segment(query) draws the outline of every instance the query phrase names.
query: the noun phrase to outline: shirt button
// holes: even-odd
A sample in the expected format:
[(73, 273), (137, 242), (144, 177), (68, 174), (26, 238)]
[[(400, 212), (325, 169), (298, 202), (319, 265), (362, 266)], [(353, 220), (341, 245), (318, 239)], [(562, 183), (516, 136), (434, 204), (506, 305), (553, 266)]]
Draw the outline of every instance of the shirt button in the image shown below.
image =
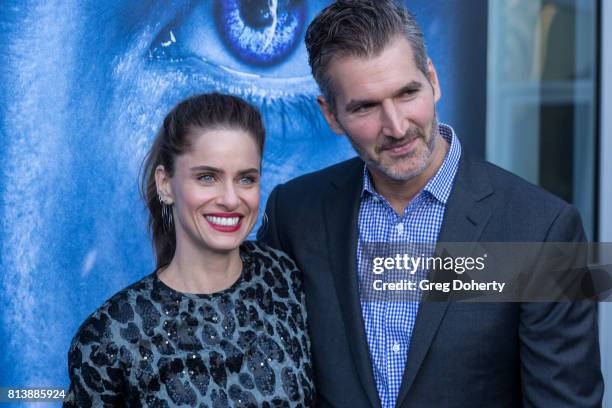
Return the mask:
[(396, 225), (396, 229), (399, 235), (403, 234), (404, 228), (404, 227), (403, 223), (400, 223)]
[(392, 347), (392, 351), (396, 352), (396, 353), (400, 351), (400, 345), (397, 343), (395, 343)]

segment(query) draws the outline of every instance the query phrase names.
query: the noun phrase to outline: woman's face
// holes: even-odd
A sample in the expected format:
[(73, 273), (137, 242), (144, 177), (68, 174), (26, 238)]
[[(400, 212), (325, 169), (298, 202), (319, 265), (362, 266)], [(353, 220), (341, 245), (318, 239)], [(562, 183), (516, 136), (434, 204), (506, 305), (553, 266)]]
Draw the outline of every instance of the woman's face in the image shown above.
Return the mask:
[(260, 197), (260, 165), (261, 159), (258, 146), (251, 135), (240, 129), (222, 129), (197, 131), (189, 136), (193, 137), (191, 151), (176, 157), (174, 175), (166, 181), (166, 192), (172, 201), (177, 245), (177, 252), (188, 246), (200, 250), (219, 252), (232, 252), (244, 241), (256, 222)]

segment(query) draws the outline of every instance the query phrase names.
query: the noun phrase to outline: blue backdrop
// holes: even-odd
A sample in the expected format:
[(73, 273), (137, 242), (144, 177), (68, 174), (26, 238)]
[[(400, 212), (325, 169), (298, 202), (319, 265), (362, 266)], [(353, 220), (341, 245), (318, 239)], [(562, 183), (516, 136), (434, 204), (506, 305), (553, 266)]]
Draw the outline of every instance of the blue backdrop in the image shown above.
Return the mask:
[[(0, 10), (0, 173), (0, 302), (0, 386), (67, 386), (66, 354), (72, 337), (81, 321), (113, 293), (152, 271), (154, 263), (146, 228), (146, 213), (139, 196), (137, 179), (141, 162), (167, 110), (190, 94), (215, 90), (240, 95), (257, 105), (263, 112), (268, 133), (264, 164), (262, 205), (275, 184), (355, 155), (345, 139), (330, 133), (314, 101), (318, 90), (310, 75), (302, 36), (308, 23), (327, 1), (282, 1), (273, 37), (266, 34), (267, 16), (241, 9), (241, 1), (126, 1), (60, 0), (5, 2)], [(431, 56), (441, 78), (443, 97), (438, 107), (440, 120), (455, 126), (464, 145), (479, 154), (484, 150), (486, 37), (486, 0), (416, 0), (408, 2), (425, 30)]]

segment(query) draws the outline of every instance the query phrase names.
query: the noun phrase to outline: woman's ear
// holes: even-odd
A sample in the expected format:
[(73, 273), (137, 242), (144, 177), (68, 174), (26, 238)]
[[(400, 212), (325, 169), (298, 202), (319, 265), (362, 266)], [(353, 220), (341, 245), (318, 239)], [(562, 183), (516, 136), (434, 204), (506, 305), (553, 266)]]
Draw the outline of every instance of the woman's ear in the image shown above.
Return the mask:
[(158, 195), (160, 200), (169, 205), (173, 204), (174, 200), (170, 180), (170, 176), (163, 165), (158, 165), (155, 170), (155, 179)]

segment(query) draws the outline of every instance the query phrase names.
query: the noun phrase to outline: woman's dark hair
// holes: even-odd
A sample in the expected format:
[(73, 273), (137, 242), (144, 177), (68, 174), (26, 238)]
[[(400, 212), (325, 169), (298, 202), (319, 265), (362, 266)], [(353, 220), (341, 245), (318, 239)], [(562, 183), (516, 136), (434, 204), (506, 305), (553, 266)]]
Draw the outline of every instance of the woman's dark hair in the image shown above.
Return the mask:
[(181, 102), (170, 111), (165, 118), (162, 126), (144, 160), (141, 176), (141, 193), (149, 211), (149, 227), (155, 252), (157, 269), (170, 263), (174, 255), (176, 244), (174, 224), (164, 226), (162, 218), (162, 205), (159, 200), (155, 177), (156, 168), (162, 164), (165, 170), (171, 178), (174, 173), (174, 165), (176, 157), (188, 152), (191, 148), (192, 136), (200, 132), (222, 128), (237, 129), (244, 131), (253, 137), (262, 156), (265, 137), (265, 132), (260, 114), (257, 109), (242, 99), (234, 96), (215, 93), (209, 93), (193, 96)]

